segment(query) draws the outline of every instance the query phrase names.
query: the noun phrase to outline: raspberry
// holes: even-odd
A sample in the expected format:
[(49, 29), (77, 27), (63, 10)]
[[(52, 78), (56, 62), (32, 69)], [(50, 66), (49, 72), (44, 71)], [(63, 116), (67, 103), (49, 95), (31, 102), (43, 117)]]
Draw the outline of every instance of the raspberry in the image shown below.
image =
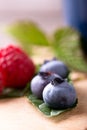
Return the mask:
[(27, 55), (24, 51), (17, 47), (11, 45), (6, 48), (1, 49), (0, 54), (0, 65), (2, 72), (4, 80), (4, 86), (6, 87), (17, 88), (21, 88), (25, 87), (27, 83), (31, 80), (35, 73), (35, 66), (33, 62)]

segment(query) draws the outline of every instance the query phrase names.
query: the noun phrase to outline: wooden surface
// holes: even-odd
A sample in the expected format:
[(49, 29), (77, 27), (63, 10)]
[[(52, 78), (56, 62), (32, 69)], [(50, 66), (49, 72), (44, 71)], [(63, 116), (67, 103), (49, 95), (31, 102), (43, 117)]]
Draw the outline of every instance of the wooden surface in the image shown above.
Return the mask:
[(87, 82), (86, 77), (83, 81), (83, 79), (79, 81), (75, 81), (75, 85), (74, 83), (77, 93), (79, 102), (77, 106), (77, 107), (54, 118), (48, 118), (46, 117), (41, 113), (30, 103), (26, 97), (19, 98), (13, 99), (9, 99), (1, 100), (0, 103), (0, 130), (36, 130), (34, 129), (41, 130), (87, 130)]

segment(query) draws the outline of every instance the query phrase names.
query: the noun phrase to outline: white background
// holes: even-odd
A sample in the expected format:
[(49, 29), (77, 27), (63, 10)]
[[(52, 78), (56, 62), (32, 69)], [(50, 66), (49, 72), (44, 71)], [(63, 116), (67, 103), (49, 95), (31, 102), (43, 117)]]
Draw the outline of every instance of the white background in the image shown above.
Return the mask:
[(0, 11), (58, 11), (61, 7), (61, 0), (0, 0)]
[(20, 20), (26, 20), (26, 19), (34, 22), (37, 23), (44, 32), (51, 34), (57, 29), (61, 27), (65, 24), (62, 12), (62, 6), (61, 1), (63, 0), (0, 0), (0, 46), (1, 44), (3, 45), (9, 43), (15, 43), (15, 41), (5, 33), (3, 28), (5, 28), (9, 26), (11, 24)]
[(54, 30), (58, 27), (64, 26), (63, 25), (64, 23), (62, 11), (62, 6), (61, 1), (63, 0), (0, 0), (0, 24), (5, 24), (3, 23), (7, 24), (11, 22), (11, 23), (16, 21), (19, 20), (23, 20), (27, 19), (33, 21), (34, 21), (40, 25), (38, 26), (41, 26), (45, 31), (50, 32)]

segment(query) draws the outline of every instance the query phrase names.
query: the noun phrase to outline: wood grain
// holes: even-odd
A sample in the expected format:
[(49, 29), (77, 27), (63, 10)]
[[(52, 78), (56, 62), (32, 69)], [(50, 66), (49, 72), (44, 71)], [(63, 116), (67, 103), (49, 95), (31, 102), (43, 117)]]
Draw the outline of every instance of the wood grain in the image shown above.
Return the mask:
[(52, 118), (48, 118), (46, 117), (41, 113), (31, 104), (26, 97), (19, 98), (13, 99), (9, 99), (1, 100), (0, 103), (0, 130), (35, 130), (35, 129), (42, 130), (87, 130), (87, 81), (86, 79), (84, 80), (78, 81), (74, 83), (77, 93), (79, 102), (78, 103), (77, 107), (71, 110), (64, 113), (59, 116)]

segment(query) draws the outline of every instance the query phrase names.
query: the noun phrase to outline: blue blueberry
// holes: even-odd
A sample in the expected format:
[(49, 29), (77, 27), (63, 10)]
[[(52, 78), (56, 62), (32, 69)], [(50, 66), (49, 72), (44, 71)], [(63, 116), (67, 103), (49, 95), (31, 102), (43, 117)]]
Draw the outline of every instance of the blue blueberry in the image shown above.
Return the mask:
[(42, 99), (42, 93), (45, 86), (49, 83), (50, 83), (50, 82), (54, 77), (55, 76), (61, 78), (61, 77), (55, 74), (47, 72), (39, 72), (39, 74), (35, 76), (32, 80), (30, 85), (32, 93), (33, 93), (37, 98)]
[(50, 82), (52, 83), (50, 83), (44, 88), (43, 93), (43, 99), (46, 104), (50, 107), (54, 109), (64, 109), (72, 107), (76, 101), (77, 97), (76, 92), (73, 86), (66, 81), (67, 80), (61, 80), (60, 78), (56, 78), (56, 77)]
[(49, 61), (45, 61), (43, 65), (41, 66), (40, 71), (41, 72), (52, 72), (59, 75), (63, 78), (67, 78), (69, 73), (70, 72), (68, 68), (63, 62), (58, 60), (55, 58)]

